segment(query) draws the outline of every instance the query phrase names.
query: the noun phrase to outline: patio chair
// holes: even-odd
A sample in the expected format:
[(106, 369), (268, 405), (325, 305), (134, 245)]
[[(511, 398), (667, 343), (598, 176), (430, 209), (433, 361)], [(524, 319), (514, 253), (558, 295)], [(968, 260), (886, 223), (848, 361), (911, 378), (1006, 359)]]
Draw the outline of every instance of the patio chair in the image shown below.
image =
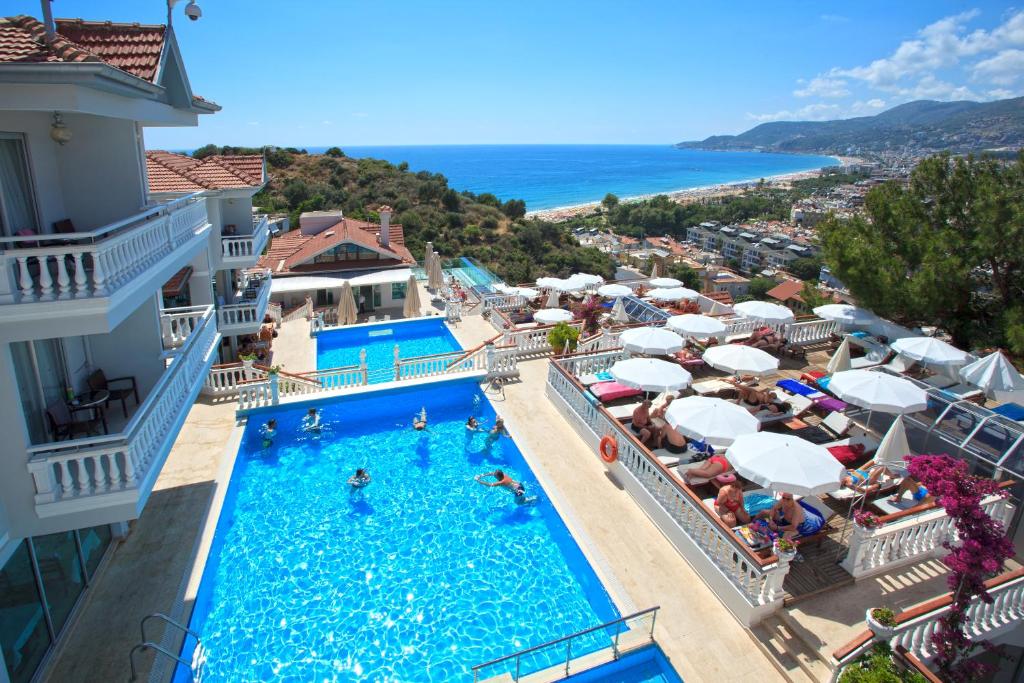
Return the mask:
[(58, 441), (64, 438), (73, 439), (77, 434), (90, 435), (98, 435), (102, 426), (101, 420), (93, 412), (93, 417), (84, 419), (76, 414), (83, 411), (76, 411), (72, 412), (63, 400), (53, 402), (47, 406), (46, 413), (49, 428), (54, 440)]
[[(129, 396), (133, 396), (137, 406), (140, 404), (135, 377), (128, 376), (108, 379), (102, 369), (98, 369), (91, 374), (87, 381), (90, 391), (108, 391), (110, 395), (108, 401), (114, 401), (121, 400), (124, 417), (128, 418), (126, 401)], [(127, 384), (126, 386), (116, 387), (111, 386), (117, 383)]]

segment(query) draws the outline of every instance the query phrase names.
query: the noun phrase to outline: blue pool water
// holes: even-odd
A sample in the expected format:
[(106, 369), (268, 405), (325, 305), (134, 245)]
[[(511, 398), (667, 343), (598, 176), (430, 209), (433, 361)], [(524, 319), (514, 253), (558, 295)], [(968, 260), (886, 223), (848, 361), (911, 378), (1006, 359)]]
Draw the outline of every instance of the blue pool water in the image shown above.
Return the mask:
[(565, 680), (575, 683), (684, 683), (676, 673), (659, 647), (651, 646), (628, 654), (616, 661), (586, 672), (572, 676)]
[[(512, 440), (468, 432), (463, 424), (471, 413), (490, 426), (496, 415), (474, 382), (458, 381), (336, 399), (320, 405), (325, 430), (317, 437), (299, 429), (306, 406), (251, 415), (246, 427), (190, 623), (200, 633), (205, 659), (203, 681), (471, 681), (471, 666), (617, 618), (618, 612)], [(507, 490), (478, 486), (472, 475), (500, 468), (524, 483), (535, 504), (519, 506)], [(258, 426), (272, 415), (279, 421), (275, 443), (264, 449)], [(353, 490), (345, 482), (358, 466), (368, 468), (373, 480), (365, 489)], [(428, 408), (429, 430), (415, 433), (408, 425), (421, 406)], [(580, 647), (596, 649), (609, 641), (598, 634)], [(537, 669), (554, 661), (532, 661)]]
[(365, 348), (371, 383), (394, 379), (385, 373), (373, 371), (394, 367), (394, 345), (398, 345), (401, 359), (461, 350), (461, 346), (448, 329), (441, 317), (431, 319), (394, 323), (388, 323), (322, 332), (317, 335), (317, 369), (326, 369), (358, 365), (360, 349)]

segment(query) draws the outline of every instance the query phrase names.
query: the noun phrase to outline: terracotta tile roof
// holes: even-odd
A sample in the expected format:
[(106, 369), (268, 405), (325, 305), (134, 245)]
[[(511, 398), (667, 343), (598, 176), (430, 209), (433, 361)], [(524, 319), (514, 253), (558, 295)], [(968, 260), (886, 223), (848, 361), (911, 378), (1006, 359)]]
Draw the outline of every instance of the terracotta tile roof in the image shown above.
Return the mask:
[(792, 299), (802, 300), (799, 296), (804, 284), (800, 281), (786, 280), (766, 292), (766, 296), (776, 299), (783, 302)]
[[(388, 247), (381, 246), (378, 241), (380, 225), (363, 221), (345, 218), (315, 235), (303, 235), (298, 229), (272, 239), (265, 255), (261, 257), (258, 265), (271, 270), (275, 276), (290, 273), (329, 272), (349, 269), (353, 266), (362, 267), (378, 267), (382, 265), (409, 265), (416, 262), (404, 242), (404, 231), (401, 225), (393, 224), (389, 226), (390, 243)], [(380, 253), (380, 259), (361, 261), (326, 263), (311, 263), (315, 256), (331, 248), (346, 243), (354, 244)]]
[(259, 155), (231, 156), (212, 156), (199, 160), (187, 156), (159, 150), (146, 151), (147, 174), (150, 192), (192, 192), (204, 189), (220, 189), (258, 187), (266, 182), (263, 157)]
[(733, 299), (730, 292), (726, 291), (714, 291), (712, 292), (703, 292), (703, 295), (722, 304), (730, 306), (733, 304)]

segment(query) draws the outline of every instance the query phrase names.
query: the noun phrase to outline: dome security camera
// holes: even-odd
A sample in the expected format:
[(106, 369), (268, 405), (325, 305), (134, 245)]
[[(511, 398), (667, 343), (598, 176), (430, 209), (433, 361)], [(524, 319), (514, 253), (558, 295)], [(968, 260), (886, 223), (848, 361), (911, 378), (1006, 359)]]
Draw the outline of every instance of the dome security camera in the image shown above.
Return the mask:
[(196, 0), (190, 0), (184, 10), (187, 17), (192, 21), (197, 21), (202, 15), (202, 9), (196, 4)]

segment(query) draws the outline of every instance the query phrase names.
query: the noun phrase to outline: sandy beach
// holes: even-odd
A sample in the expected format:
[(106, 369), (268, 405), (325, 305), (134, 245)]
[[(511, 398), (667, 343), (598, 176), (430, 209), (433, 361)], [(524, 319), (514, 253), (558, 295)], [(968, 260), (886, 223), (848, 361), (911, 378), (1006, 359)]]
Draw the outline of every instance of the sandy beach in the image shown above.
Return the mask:
[[(682, 189), (674, 191), (646, 194), (619, 198), (623, 203), (643, 201), (659, 195), (667, 196), (676, 203), (685, 204), (721, 197), (738, 195), (756, 186), (761, 179), (753, 179), (721, 184)], [(558, 222), (581, 216), (592, 214), (600, 208), (600, 201), (527, 212), (526, 216), (543, 220)], [(763, 178), (767, 187), (775, 189), (788, 189), (793, 181), (817, 177), (822, 173), (820, 168), (811, 170), (770, 176)], [(835, 157), (838, 164), (859, 163), (863, 160), (853, 157)]]

